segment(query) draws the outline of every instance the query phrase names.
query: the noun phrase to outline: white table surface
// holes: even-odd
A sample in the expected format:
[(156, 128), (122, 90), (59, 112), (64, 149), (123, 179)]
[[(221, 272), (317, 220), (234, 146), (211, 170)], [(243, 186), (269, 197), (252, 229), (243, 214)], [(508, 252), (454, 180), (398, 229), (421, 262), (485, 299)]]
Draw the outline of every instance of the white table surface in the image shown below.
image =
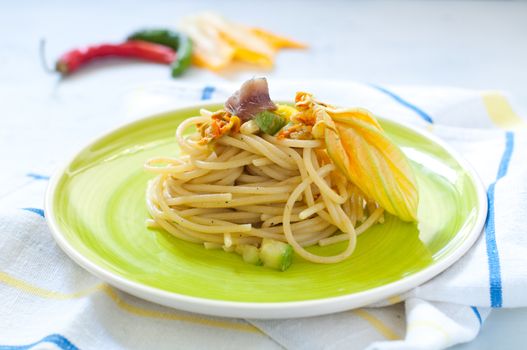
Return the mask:
[[(66, 146), (56, 150), (58, 159), (65, 157), (102, 131), (89, 125), (90, 118), (104, 118), (107, 129), (123, 121), (119, 108), (120, 100), (129, 88), (148, 81), (170, 79), (168, 68), (147, 63), (116, 61), (95, 64), (60, 84), (57, 78), (43, 72), (38, 59), (38, 41), (46, 37), (48, 57), (54, 58), (64, 51), (81, 45), (122, 39), (129, 32), (147, 26), (175, 26), (182, 15), (213, 9), (241, 22), (261, 26), (311, 44), (310, 51), (291, 51), (280, 53), (274, 70), (270, 72), (232, 71), (221, 76), (193, 68), (183, 79), (190, 82), (236, 81), (263, 73), (271, 79), (326, 79), (349, 80), (395, 85), (440, 85), (484, 89), (500, 89), (512, 93), (521, 105), (527, 100), (527, 2), (497, 1), (350, 2), (342, 1), (184, 1), (155, 1), (145, 2), (59, 1), (0, 2), (0, 26), (3, 34), (0, 40), (0, 118), (9, 118), (9, 123), (17, 124), (17, 115), (32, 113), (51, 123), (61, 119), (61, 130), (81, 127), (86, 129), (82, 136), (68, 137), (62, 133)], [(477, 340), (454, 349), (521, 348), (527, 341), (527, 309), (493, 310)], [(64, 122), (68, 113), (82, 114), (85, 125)], [(0, 150), (0, 160), (7, 162), (24, 161), (23, 157), (11, 157), (8, 150)], [(7, 130), (0, 130), (0, 136), (13, 138), (13, 147), (28, 140), (19, 140)], [(26, 126), (35, 129), (35, 142), (42, 142), (55, 135), (38, 135), (38, 126)]]

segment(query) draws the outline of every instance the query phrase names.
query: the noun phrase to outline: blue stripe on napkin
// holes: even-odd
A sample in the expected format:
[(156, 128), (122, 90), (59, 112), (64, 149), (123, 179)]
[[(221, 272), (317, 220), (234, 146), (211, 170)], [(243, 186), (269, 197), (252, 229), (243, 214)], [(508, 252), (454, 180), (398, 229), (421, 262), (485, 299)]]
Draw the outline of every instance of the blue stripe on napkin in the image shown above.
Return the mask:
[(35, 213), (41, 216), (41, 217), (45, 217), (45, 214), (43, 209), (37, 208), (33, 208), (30, 207), (26, 208), (22, 208), (22, 210), (23, 210)]
[(59, 334), (51, 334), (32, 344), (15, 346), (9, 345), (0, 345), (0, 350), (24, 350), (32, 348), (39, 344), (46, 343), (52, 343), (59, 347), (60, 349), (65, 350), (80, 350), (76, 346), (63, 336)]
[(413, 111), (417, 114), (424, 120), (429, 123), (433, 124), (433, 120), (430, 115), (429, 115), (424, 111), (415, 105), (404, 99), (398, 95), (391, 91), (390, 91), (383, 87), (371, 84), (370, 85), (370, 86), (383, 93), (389, 96), (397, 102)]
[(491, 306), (494, 308), (498, 308), (502, 307), (502, 289), (501, 272), (498, 248), (495, 235), (495, 210), (494, 206), (495, 196), (495, 186), (497, 182), (506, 175), (514, 147), (514, 134), (511, 132), (506, 132), (506, 146), (499, 167), (496, 181), (490, 185), (487, 192), (488, 200), (488, 214), (485, 226), (485, 234), (488, 260), (489, 270), (490, 296)]
[(49, 180), (50, 178), (49, 176), (35, 173), (27, 173), (26, 176), (30, 177), (36, 180)]
[(214, 93), (215, 89), (215, 87), (211, 86), (205, 86), (202, 92), (201, 99), (202, 100), (208, 100), (212, 98), (212, 94)]
[(478, 309), (476, 308), (478, 307), (472, 306), (471, 307), (472, 310), (476, 316), (478, 320), (480, 325), (482, 325), (483, 321), (482, 320), (481, 314), (480, 314)]

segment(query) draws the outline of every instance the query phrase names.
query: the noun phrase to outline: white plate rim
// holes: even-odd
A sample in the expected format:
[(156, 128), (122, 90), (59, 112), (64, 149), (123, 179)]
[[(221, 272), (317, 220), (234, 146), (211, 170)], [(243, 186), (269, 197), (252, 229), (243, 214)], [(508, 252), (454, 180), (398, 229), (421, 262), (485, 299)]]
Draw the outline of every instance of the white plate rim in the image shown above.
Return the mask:
[(408, 291), (426, 282), (445, 270), (462, 257), (472, 246), (481, 234), (487, 215), (488, 207), (486, 191), (479, 176), (470, 164), (450, 146), (436, 136), (427, 131), (410, 124), (390, 119), (384, 119), (409, 129), (417, 134), (430, 140), (442, 147), (458, 162), (475, 184), (478, 204), (481, 209), (478, 213), (474, 227), (469, 233), (466, 238), (456, 249), (433, 264), (417, 272), (390, 283), (364, 291), (340, 296), (301, 301), (275, 302), (242, 302), (217, 300), (190, 296), (167, 291), (127, 279), (96, 264), (82, 254), (68, 241), (57, 223), (53, 207), (53, 202), (58, 184), (66, 169), (81, 152), (95, 143), (127, 126), (163, 115), (193, 108), (198, 109), (223, 102), (211, 100), (204, 103), (191, 104), (150, 115), (124, 123), (95, 138), (80, 149), (71, 158), (55, 171), (50, 180), (46, 191), (44, 207), (46, 220), (53, 237), (61, 249), (74, 261), (86, 270), (102, 280), (119, 289), (137, 297), (162, 305), (186, 311), (214, 316), (255, 319), (276, 319), (295, 318), (324, 315), (362, 307)]

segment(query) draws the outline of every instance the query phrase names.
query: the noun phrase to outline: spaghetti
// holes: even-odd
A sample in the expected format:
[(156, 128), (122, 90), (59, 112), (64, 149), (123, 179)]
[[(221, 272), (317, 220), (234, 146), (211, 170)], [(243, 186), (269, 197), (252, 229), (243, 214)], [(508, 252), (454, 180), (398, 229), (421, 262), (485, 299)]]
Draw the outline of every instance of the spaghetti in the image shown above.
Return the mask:
[[(358, 236), (372, 226), (384, 221), (384, 209), (341, 171), (330, 155), (324, 138), (315, 138), (310, 134), (316, 126), (315, 121), (307, 123), (297, 100), (297, 108), (277, 105), (274, 115), (284, 117), (289, 123), (285, 127), (273, 120), (273, 128), (282, 130), (275, 135), (267, 134), (262, 123), (252, 119), (247, 111), (210, 111), (202, 109), (199, 116), (188, 118), (180, 124), (176, 131), (176, 139), (182, 153), (177, 158), (161, 157), (147, 161), (144, 168), (158, 175), (148, 183), (146, 198), (148, 210), (152, 218), (148, 220), (148, 226), (160, 228), (185, 241), (203, 244), (208, 250), (217, 248), (243, 255), (244, 260), (257, 263), (267, 241), (277, 243), (269, 251), (276, 248), (277, 244), (285, 244), (301, 257), (313, 263), (337, 263), (349, 257), (354, 251)], [(305, 248), (314, 245), (324, 246), (346, 241), (346, 248), (334, 256), (320, 256), (309, 251)], [(282, 264), (277, 267), (283, 270), (289, 266)]]
[[(259, 245), (264, 237), (290, 243), (296, 253), (309, 261), (320, 263), (333, 263), (344, 260), (352, 254), (356, 243), (357, 232), (362, 233), (382, 218), (382, 208), (367, 199), (361, 191), (338, 173), (325, 154), (323, 142), (308, 140), (288, 140), (284, 142), (267, 134), (263, 137), (242, 131), (238, 134), (220, 138), (212, 151), (206, 147), (200, 147), (197, 142), (199, 134), (195, 133), (187, 137), (183, 136), (187, 128), (203, 123), (212, 113), (202, 109), (201, 116), (188, 119), (177, 128), (177, 141), (184, 154), (177, 158), (158, 158), (150, 160), (145, 164), (146, 169), (160, 174), (149, 183), (147, 191), (147, 206), (155, 224), (177, 237), (190, 242), (219, 244), (211, 246), (233, 250), (233, 246), (246, 244)], [(345, 233), (345, 238), (348, 242), (347, 249), (339, 255), (328, 257), (314, 255), (303, 248), (321, 242), (339, 231)], [(368, 220), (374, 214), (376, 219)]]

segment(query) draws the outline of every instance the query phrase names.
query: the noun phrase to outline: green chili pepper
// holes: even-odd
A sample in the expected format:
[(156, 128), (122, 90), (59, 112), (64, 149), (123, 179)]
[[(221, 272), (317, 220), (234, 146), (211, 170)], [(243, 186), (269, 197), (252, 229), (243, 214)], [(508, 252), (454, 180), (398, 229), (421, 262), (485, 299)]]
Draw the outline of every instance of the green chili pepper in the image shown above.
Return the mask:
[(177, 52), (176, 58), (172, 64), (172, 76), (176, 77), (182, 74), (191, 64), (192, 42), (185, 34), (173, 31), (162, 29), (148, 29), (140, 31), (134, 33), (128, 37), (128, 40), (141, 40), (166, 46), (171, 48)]

